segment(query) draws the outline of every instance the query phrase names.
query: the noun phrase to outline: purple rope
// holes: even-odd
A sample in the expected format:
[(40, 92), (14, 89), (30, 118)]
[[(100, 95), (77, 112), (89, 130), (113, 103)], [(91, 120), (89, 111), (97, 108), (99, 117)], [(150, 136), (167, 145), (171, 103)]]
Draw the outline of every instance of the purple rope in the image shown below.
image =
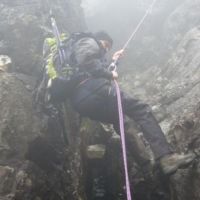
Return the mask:
[(125, 174), (126, 188), (127, 200), (131, 200), (132, 198), (131, 199), (130, 185), (128, 173), (127, 161), (126, 148), (125, 136), (124, 125), (123, 111), (122, 106), (120, 90), (119, 86), (116, 80), (114, 80), (117, 96), (118, 109), (119, 117), (120, 132), (121, 136), (122, 150), (123, 154), (123, 158)]

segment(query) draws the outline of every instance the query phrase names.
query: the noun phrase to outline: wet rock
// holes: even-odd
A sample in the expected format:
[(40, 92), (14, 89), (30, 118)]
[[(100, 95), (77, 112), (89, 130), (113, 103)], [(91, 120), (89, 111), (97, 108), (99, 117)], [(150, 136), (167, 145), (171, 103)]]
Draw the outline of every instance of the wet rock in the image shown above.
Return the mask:
[[(138, 72), (140, 77), (140, 85), (134, 85), (131, 76), (128, 80), (130, 84), (124, 84), (124, 85), (131, 95), (131, 88), (134, 94), (134, 97), (139, 97), (151, 105), (154, 113), (160, 124), (169, 142), (175, 151), (180, 153), (192, 151), (196, 152), (197, 158), (191, 166), (189, 166), (185, 169), (181, 169), (168, 180), (164, 180), (164, 184), (158, 189), (156, 182), (162, 179), (160, 175), (151, 182), (151, 186), (155, 186), (155, 189), (145, 188), (147, 183), (143, 182), (142, 184), (138, 183), (141, 187), (138, 187), (138, 191), (143, 189), (152, 194), (153, 190), (157, 195), (161, 190), (165, 197), (159, 198), (155, 196), (154, 198), (145, 196), (144, 199), (158, 198), (159, 199), (179, 199), (183, 200), (190, 199), (200, 199), (199, 193), (196, 187), (199, 183), (199, 140), (200, 137), (199, 132), (200, 128), (199, 117), (199, 103), (200, 95), (199, 86), (200, 74), (199, 69), (200, 53), (200, 37), (199, 24), (196, 20), (199, 15), (198, 9), (200, 4), (199, 1), (182, 1), (181, 5), (176, 8), (166, 21), (165, 28), (161, 37), (165, 37), (162, 44), (160, 44), (163, 49), (166, 49), (166, 56), (162, 57), (162, 50), (160, 53), (161, 59), (163, 59), (162, 65), (149, 67), (147, 71)], [(135, 198), (141, 199), (142, 194)], [(137, 189), (137, 182), (135, 186)], [(158, 190), (156, 191), (156, 186)]]
[(48, 35), (52, 33), (49, 17), (50, 7), (53, 11), (55, 13), (59, 28), (63, 31), (71, 32), (76, 31), (81, 31), (84, 27), (84, 23), (81, 10), (79, 1), (70, 1), (59, 0), (55, 3), (51, 0), (50, 1), (44, 0), (26, 1), (20, 0), (14, 3), (10, 3), (10, 1), (1, 1), (0, 4), (1, 15), (0, 26), (2, 27), (0, 31), (0, 54), (4, 54), (10, 56), (13, 62), (12, 71), (33, 75), (38, 74), (38, 72), (41, 72), (42, 62), (42, 46), (44, 38)]
[[(165, 24), (165, 36), (169, 45), (171, 49), (175, 47), (181, 41), (183, 36), (190, 30), (198, 26), (199, 24), (195, 19), (199, 18), (199, 11), (198, 13), (199, 6), (199, 2), (197, 1), (191, 1), (188, 0), (184, 1), (171, 13), (167, 20)], [(182, 17), (185, 16), (187, 17)]]
[[(81, 176), (80, 147), (77, 130), (77, 135), (69, 134), (70, 141), (73, 141), (67, 149), (67, 147), (63, 139), (62, 130), (61, 126), (57, 118), (51, 119), (45, 113), (41, 113), (35, 106), (32, 96), (32, 89), (27, 89), (26, 85), (30, 85), (30, 88), (34, 88), (35, 81), (34, 78), (29, 76), (4, 72), (5, 73), (0, 73), (0, 103), (1, 105), (0, 118), (0, 195), (1, 199), (12, 200), (10, 199), (20, 200), (22, 199), (27, 200), (40, 198), (42, 200), (46, 198), (46, 193), (48, 193), (49, 198), (56, 199), (56, 198), (65, 199), (68, 197), (71, 199), (78, 199), (81, 192), (79, 181), (78, 181)], [(69, 127), (67, 130), (72, 133), (75, 129)], [(67, 121), (72, 125), (72, 121), (68, 120)], [(78, 125), (74, 123), (74, 127), (78, 127)]]
[(0, 79), (0, 89), (1, 93), (0, 98), (1, 105), (0, 120), (0, 133), (1, 131), (0, 138), (1, 149), (0, 156), (2, 161), (9, 158), (10, 155), (11, 159), (14, 156), (23, 158), (23, 156), (26, 151), (27, 146), (29, 141), (41, 132), (42, 125), (39, 119), (34, 111), (32, 107), (32, 101), (31, 94), (25, 87), (22, 82), (17, 79), (14, 75), (4, 73), (0, 74), (1, 78)]
[(11, 192), (11, 188), (13, 184), (14, 172), (15, 172), (14, 168), (12, 168), (8, 166), (0, 166), (0, 188), (1, 194), (7, 195), (8, 194)]
[[(42, 0), (30, 1), (19, 0), (17, 1), (6, 1), (2, 0), (0, 3), (1, 16), (0, 23), (1, 28), (0, 33), (0, 55), (8, 55), (10, 57), (0, 56), (0, 64), (3, 71), (8, 67), (10, 73), (5, 72), (0, 74), (0, 103), (1, 107), (0, 114), (0, 184), (0, 199), (5, 200), (25, 200), (62, 199), (83, 199), (84, 193), (80, 180), (82, 176), (82, 168), (80, 148), (79, 126), (76, 114), (67, 107), (63, 110), (66, 119), (65, 124), (67, 131), (66, 135), (69, 140), (69, 146), (66, 145), (63, 130), (57, 117), (52, 119), (38, 108), (33, 100), (32, 96), (37, 78), (32, 77), (42, 71), (42, 45), (44, 38), (48, 35), (52, 35), (52, 31), (50, 27), (49, 12), (51, 7), (56, 16), (58, 24), (60, 30), (71, 32), (83, 30), (85, 26), (79, 0), (68, 1), (58, 0), (55, 4), (55, 1), (40, 1)], [(12, 58), (12, 67), (10, 64)]]
[(0, 71), (3, 72), (8, 71), (9, 68), (11, 64), (12, 63), (11, 58), (7, 57), (9, 56), (4, 55), (0, 55)]
[[(0, 103), (1, 107), (0, 116), (0, 199), (5, 200), (43, 200), (47, 198), (51, 200), (61, 200), (68, 199), (72, 200), (83, 199), (125, 199), (123, 161), (120, 143), (120, 137), (115, 135), (112, 128), (103, 126), (101, 124), (83, 119), (80, 131), (78, 117), (66, 104), (63, 109), (67, 134), (64, 137), (58, 118), (49, 119), (44, 113), (38, 112), (33, 105), (32, 94), (34, 88), (35, 78), (20, 73), (10, 74), (6, 73), (0, 73)], [(198, 1), (181, 1), (182, 5), (168, 18), (165, 31), (167, 52), (167, 56), (162, 56), (164, 43), (157, 40), (157, 29), (155, 35), (146, 36), (137, 54), (143, 58), (146, 54), (148, 59), (142, 59), (143, 69), (148, 65), (148, 70), (137, 74), (127, 76), (123, 79), (130, 82), (124, 86), (131, 96), (134, 90), (134, 97), (140, 97), (151, 104), (154, 112), (169, 141), (177, 152), (195, 151), (198, 156), (200, 140), (199, 105), (200, 93), (199, 89), (200, 41), (200, 32), (197, 26), (198, 20), (193, 23), (194, 19), (198, 18)], [(48, 18), (49, 8), (46, 1), (36, 0), (29, 7), (24, 0), (16, 3), (11, 1), (1, 1), (0, 6), (1, 10), (0, 53), (10, 55), (13, 62), (13, 70), (31, 75), (41, 70), (41, 45), (45, 36), (51, 34)], [(177, 199), (185, 200), (190, 199), (195, 200), (199, 199), (199, 162), (198, 158), (188, 169), (181, 169), (169, 179), (162, 181), (161, 175), (156, 175), (150, 180), (144, 176), (142, 167), (136, 161), (138, 154), (148, 161), (152, 159), (152, 155), (146, 142), (138, 131), (135, 125), (129, 132), (127, 137), (128, 151), (128, 163), (130, 175), (131, 188), (135, 199), (150, 200), (164, 199), (168, 200)], [(55, 5), (55, 1), (49, 1), (57, 17), (59, 27), (63, 31), (71, 31), (83, 29), (85, 25), (78, 23), (83, 20), (79, 6), (80, 1), (68, 0), (69, 1), (58, 0)], [(150, 47), (142, 55), (142, 49), (145, 45)], [(165, 64), (158, 66), (158, 60)], [(189, 17), (182, 21), (184, 15)], [(68, 144), (64, 143), (67, 136)], [(164, 60), (169, 55), (170, 59)], [(149, 65), (156, 62), (154, 66)], [(159, 34), (164, 30), (160, 29)], [(94, 144), (104, 144), (99, 146)]]

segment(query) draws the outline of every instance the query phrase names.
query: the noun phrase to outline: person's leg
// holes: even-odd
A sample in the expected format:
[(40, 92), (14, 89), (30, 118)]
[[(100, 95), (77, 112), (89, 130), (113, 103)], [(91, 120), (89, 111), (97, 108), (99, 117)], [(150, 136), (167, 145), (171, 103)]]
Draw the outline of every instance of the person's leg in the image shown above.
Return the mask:
[[(150, 161), (150, 156), (147, 152), (145, 146), (143, 142), (139, 137), (136, 130), (133, 125), (131, 120), (127, 119), (125, 119), (125, 125), (124, 123), (125, 131), (125, 137), (127, 146), (127, 150), (128, 150), (135, 160), (140, 166), (148, 164)], [(120, 135), (119, 124), (119, 122), (117, 121), (113, 124), (116, 132)]]
[[(148, 105), (144, 104), (137, 100), (129, 97), (122, 93), (122, 105), (124, 110), (124, 114), (128, 115), (129, 117), (133, 119), (140, 125), (145, 137), (149, 143), (156, 159), (161, 163), (161, 166), (164, 173), (168, 174), (173, 172), (179, 167), (189, 163), (194, 159), (194, 156), (189, 154), (185, 156), (173, 154), (173, 152), (170, 148), (162, 131), (158, 123), (152, 113)], [(78, 90), (75, 96), (71, 99), (73, 107), (83, 116), (91, 118), (91, 119), (114, 124), (114, 125), (118, 124), (118, 116), (117, 99), (114, 86), (110, 92), (108, 85), (99, 86), (96, 81), (92, 81), (85, 85)], [(94, 87), (96, 88), (94, 91)]]
[(137, 122), (140, 126), (145, 138), (146, 138), (150, 145), (155, 157), (155, 159), (158, 159), (163, 156), (172, 153), (172, 151), (158, 123), (152, 113), (150, 107), (146, 104), (145, 104), (140, 101), (133, 98), (129, 97), (123, 93), (122, 94), (122, 102), (124, 110), (124, 113)]
[[(117, 101), (115, 93), (115, 88), (112, 88), (111, 92), (109, 87), (106, 86), (108, 85), (103, 85), (103, 87), (98, 87), (101, 86), (98, 82), (98, 80), (94, 80), (90, 82), (89, 82), (83, 87), (78, 91), (77, 90), (77, 94), (73, 100), (75, 101), (73, 102), (79, 101), (75, 105), (76, 110), (83, 116), (91, 118), (91, 119), (113, 124), (115, 131), (119, 134), (120, 134), (119, 129), (119, 123), (118, 114)], [(134, 134), (130, 121), (125, 121), (125, 128), (127, 145), (128, 149), (131, 153), (135, 159), (137, 163), (141, 165), (145, 163), (149, 162), (149, 157), (147, 153), (146, 154), (144, 145), (136, 134)]]
[(110, 82), (103, 79), (93, 79), (89, 80), (78, 88), (76, 90), (71, 98), (71, 103), (73, 107), (81, 116), (90, 118), (90, 119), (102, 122), (111, 123), (112, 123), (110, 117), (109, 110), (109, 106), (108, 104), (109, 100), (108, 98), (109, 94)]
[[(150, 156), (147, 152), (144, 144), (137, 134), (137, 130), (135, 129), (134, 128), (132, 120), (128, 119), (124, 114), (124, 121), (125, 135), (126, 139), (127, 149), (133, 157), (137, 163), (138, 165), (143, 166), (149, 163), (150, 163)], [(115, 87), (112, 87), (112, 89), (109, 94), (108, 102), (109, 118), (112, 119), (112, 123), (116, 132), (120, 135), (119, 119), (118, 114), (119, 116), (118, 109), (117, 100)]]
[[(128, 116), (134, 120), (139, 124), (145, 137), (149, 143), (156, 159), (158, 159), (162, 156), (173, 153), (158, 123), (153, 115), (149, 106), (121, 92), (122, 103), (124, 114)], [(118, 113), (117, 100), (115, 88), (112, 84), (111, 90), (105, 86), (97, 90), (88, 96), (86, 100), (80, 102), (78, 106), (79, 108), (79, 112), (82, 112), (82, 114), (92, 119), (98, 120), (102, 122), (113, 123), (115, 129), (119, 134), (119, 124)], [(96, 80), (90, 82), (85, 88), (88, 92), (80, 91), (84, 93), (92, 92), (94, 86), (97, 87), (98, 83)], [(128, 140), (129, 142), (132, 140)]]
[(156, 160), (159, 161), (159, 166), (161, 170), (165, 175), (169, 175), (175, 172), (178, 168), (186, 166), (192, 162), (195, 158), (195, 157), (194, 153), (189, 153), (184, 155), (175, 153), (171, 150), (170, 145), (168, 144), (163, 132), (162, 131), (158, 123), (152, 113), (150, 107), (146, 104), (142, 103), (138, 100), (129, 97), (122, 93), (122, 102), (124, 109), (125, 114), (126, 114), (133, 119), (140, 125), (142, 130), (145, 137), (149, 143), (154, 154)]

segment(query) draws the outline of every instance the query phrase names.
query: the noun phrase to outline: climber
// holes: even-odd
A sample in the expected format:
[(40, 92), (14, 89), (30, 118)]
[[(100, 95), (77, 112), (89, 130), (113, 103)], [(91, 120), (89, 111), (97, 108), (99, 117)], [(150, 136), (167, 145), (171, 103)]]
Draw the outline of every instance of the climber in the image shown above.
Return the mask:
[[(106, 62), (105, 55), (111, 48), (113, 41), (105, 31), (95, 33), (94, 37), (84, 37), (77, 41), (74, 45), (72, 54), (73, 56), (74, 65), (79, 68), (81, 72), (85, 73), (89, 76), (83, 80), (75, 87), (72, 96), (69, 98), (73, 107), (81, 116), (90, 118), (90, 119), (113, 124), (115, 129), (119, 134), (119, 122), (117, 110), (117, 101), (115, 88), (112, 80), (118, 78), (118, 75), (116, 71), (109, 71), (108, 68), (109, 64)], [(149, 106), (129, 96), (122, 91), (121, 91), (123, 110), (124, 110), (124, 114), (136, 121), (140, 126), (145, 138), (146, 138), (149, 143), (154, 154), (155, 159), (159, 165), (161, 171), (165, 174), (172, 174), (180, 167), (182, 167), (192, 162), (195, 156), (192, 154), (178, 154), (172, 151), (158, 123), (153, 115)], [(112, 60), (117, 60), (123, 54), (123, 50), (119, 50), (112, 56)]]
[[(46, 104), (48, 104), (48, 112), (52, 110), (52, 106), (49, 107), (49, 103), (52, 104), (57, 105), (68, 97), (70, 100), (72, 106), (81, 116), (106, 123), (112, 123), (117, 133), (119, 133), (119, 124), (116, 91), (112, 80), (118, 78), (117, 72), (108, 70), (109, 63), (105, 57), (106, 53), (111, 49), (113, 43), (112, 39), (106, 32), (102, 31), (95, 34), (85, 33), (74, 33), (71, 38), (65, 45), (66, 63), (62, 66), (59, 60), (57, 54), (43, 54), (46, 60), (45, 65), (45, 72), (37, 91), (36, 100), (42, 94)], [(164, 135), (154, 116), (152, 114), (149, 106), (129, 96), (122, 91), (121, 92), (124, 114), (136, 121), (140, 126), (145, 138), (146, 138), (149, 143), (154, 154), (155, 159), (164, 174), (170, 174), (176, 171), (178, 168), (190, 163), (194, 158), (193, 154), (180, 155), (173, 152), (168, 144)], [(122, 56), (124, 50), (119, 50), (111, 57), (115, 61)], [(55, 49), (55, 38), (49, 40), (52, 49)], [(138, 164), (145, 165), (146, 160), (138, 158)]]

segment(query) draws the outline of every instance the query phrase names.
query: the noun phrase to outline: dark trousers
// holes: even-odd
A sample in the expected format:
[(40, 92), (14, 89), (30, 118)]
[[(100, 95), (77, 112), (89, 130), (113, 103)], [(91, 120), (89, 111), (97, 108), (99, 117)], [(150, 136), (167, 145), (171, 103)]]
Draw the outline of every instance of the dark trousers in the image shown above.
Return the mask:
[[(113, 84), (106, 80), (102, 79), (91, 79), (86, 82), (78, 87), (74, 93), (73, 97), (71, 99), (72, 104), (75, 110), (79, 112), (83, 117), (89, 117), (90, 119), (113, 124), (116, 131), (119, 133), (119, 124), (118, 113), (117, 100), (115, 88)], [(122, 104), (124, 113), (126, 115), (135, 121), (140, 126), (145, 138), (150, 145), (156, 159), (157, 159), (172, 152), (161, 129), (151, 111), (150, 107), (140, 101), (129, 96), (121, 91)]]

